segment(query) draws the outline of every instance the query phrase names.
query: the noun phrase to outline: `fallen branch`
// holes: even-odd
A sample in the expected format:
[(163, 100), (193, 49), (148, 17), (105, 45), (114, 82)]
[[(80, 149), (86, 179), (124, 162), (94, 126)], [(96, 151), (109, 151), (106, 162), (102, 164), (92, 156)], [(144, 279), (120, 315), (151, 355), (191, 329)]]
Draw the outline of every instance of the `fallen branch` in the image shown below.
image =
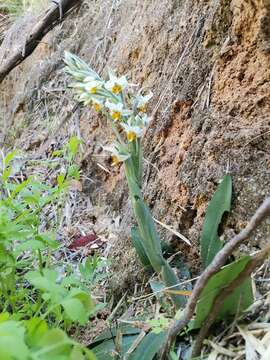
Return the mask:
[(82, 0), (58, 0), (53, 2), (50, 6), (44, 13), (40, 20), (35, 24), (32, 30), (27, 37), (24, 46), (16, 49), (14, 53), (9, 56), (0, 67), (0, 84), (10, 72), (13, 69), (17, 66), (32, 53), (46, 34), (53, 28), (63, 20), (70, 10), (72, 10), (77, 6), (81, 4)]
[(160, 360), (165, 360), (173, 342), (175, 341), (176, 337), (179, 333), (190, 321), (195, 311), (198, 300), (209, 279), (220, 270), (222, 266), (224, 266), (226, 262), (236, 248), (242, 243), (250, 237), (253, 232), (270, 213), (270, 198), (269, 196), (257, 210), (244, 230), (243, 230), (237, 235), (231, 239), (215, 257), (210, 265), (207, 267), (199, 278), (194, 288), (191, 296), (184, 310), (181, 318), (173, 322), (168, 331), (167, 339), (160, 355)]
[(259, 267), (270, 254), (270, 245), (255, 255), (253, 257), (250, 262), (249, 261), (244, 270), (227, 286), (218, 294), (213, 303), (213, 305), (207, 319), (202, 326), (194, 344), (192, 354), (192, 358), (200, 355), (202, 346), (204, 340), (208, 334), (210, 328), (213, 324), (218, 315), (220, 308), (227, 297), (232, 294), (234, 290), (246, 280), (257, 267)]

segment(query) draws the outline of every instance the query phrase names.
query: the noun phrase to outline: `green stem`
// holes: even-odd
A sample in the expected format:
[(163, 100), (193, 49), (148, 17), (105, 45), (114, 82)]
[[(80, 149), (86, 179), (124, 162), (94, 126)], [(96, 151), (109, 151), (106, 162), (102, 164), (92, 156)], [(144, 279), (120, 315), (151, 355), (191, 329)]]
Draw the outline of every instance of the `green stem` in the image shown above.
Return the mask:
[[(146, 255), (148, 258), (153, 268), (157, 273), (161, 273), (162, 278), (166, 286), (176, 285), (179, 281), (173, 270), (163, 256), (161, 246), (161, 242), (157, 232), (156, 227), (149, 209), (145, 203), (139, 186), (137, 177), (138, 173), (138, 167), (134, 163), (134, 159), (131, 158), (125, 161), (125, 172), (127, 180), (135, 218), (137, 222), (142, 246)], [(179, 308), (184, 305), (185, 301), (183, 297), (173, 295), (172, 299), (176, 307)]]
[(43, 276), (44, 275), (43, 270), (43, 263), (41, 251), (42, 250), (38, 249), (38, 258), (39, 268), (40, 274)]

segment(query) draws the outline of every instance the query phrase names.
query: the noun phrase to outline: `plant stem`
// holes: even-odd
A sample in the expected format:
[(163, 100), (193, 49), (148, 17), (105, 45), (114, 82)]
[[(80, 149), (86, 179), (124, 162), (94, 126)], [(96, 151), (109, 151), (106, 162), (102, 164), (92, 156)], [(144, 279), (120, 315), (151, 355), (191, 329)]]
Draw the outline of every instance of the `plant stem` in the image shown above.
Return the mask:
[(42, 255), (40, 249), (38, 249), (38, 258), (39, 268), (40, 274), (43, 276), (44, 275), (43, 270), (43, 266)]

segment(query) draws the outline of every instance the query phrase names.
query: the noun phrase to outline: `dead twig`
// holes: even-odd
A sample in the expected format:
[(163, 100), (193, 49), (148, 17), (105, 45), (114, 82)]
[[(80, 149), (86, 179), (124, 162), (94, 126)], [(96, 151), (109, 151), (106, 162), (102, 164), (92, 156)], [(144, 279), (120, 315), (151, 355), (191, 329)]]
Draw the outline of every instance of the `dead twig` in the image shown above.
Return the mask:
[(255, 255), (253, 257), (248, 263), (243, 271), (229, 284), (217, 295), (213, 303), (213, 305), (209, 314), (206, 321), (201, 328), (199, 333), (194, 344), (192, 353), (192, 357), (196, 357), (200, 355), (203, 342), (206, 337), (208, 333), (210, 328), (213, 324), (225, 299), (232, 294), (234, 290), (246, 280), (257, 267), (261, 265), (264, 261), (270, 254), (270, 245)]
[(52, 3), (50, 7), (46, 10), (41, 18), (35, 25), (32, 30), (27, 37), (23, 48), (17, 48), (14, 53), (5, 60), (3, 64), (0, 68), (0, 84), (10, 72), (13, 69), (17, 66), (34, 51), (44, 36), (54, 27), (61, 22), (66, 15), (77, 6), (81, 4), (82, 0), (59, 0), (59, 1)]
[(215, 257), (212, 262), (204, 271), (197, 282), (193, 290), (192, 295), (189, 299), (187, 304), (180, 319), (173, 322), (169, 328), (166, 340), (160, 355), (160, 360), (165, 360), (173, 342), (178, 334), (188, 323), (194, 314), (198, 299), (207, 283), (210, 278), (221, 269), (236, 248), (242, 243), (250, 237), (253, 232), (270, 213), (270, 197), (268, 197), (257, 210), (244, 230), (243, 230), (237, 235), (231, 239)]

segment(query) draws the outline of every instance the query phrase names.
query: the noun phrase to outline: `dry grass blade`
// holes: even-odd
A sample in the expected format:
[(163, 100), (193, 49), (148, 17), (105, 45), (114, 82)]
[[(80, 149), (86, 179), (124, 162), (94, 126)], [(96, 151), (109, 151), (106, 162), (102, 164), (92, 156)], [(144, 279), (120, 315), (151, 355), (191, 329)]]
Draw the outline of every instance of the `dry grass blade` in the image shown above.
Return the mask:
[(182, 296), (191, 296), (192, 292), (193, 291), (183, 290), (166, 290), (163, 292), (170, 294), (174, 294)]
[(258, 360), (259, 358), (259, 354), (262, 355), (265, 353), (265, 349), (261, 344), (259, 340), (250, 332), (245, 328), (238, 326), (238, 329), (245, 341), (245, 345), (246, 359), (249, 360)]
[(217, 344), (212, 341), (208, 340), (207, 343), (214, 349), (216, 353), (224, 355), (230, 357), (234, 358), (235, 356), (235, 352), (232, 351), (227, 349), (222, 346)]
[(158, 220), (154, 218), (153, 219), (156, 223), (160, 225), (175, 235), (181, 239), (190, 246), (191, 246), (191, 242), (183, 235), (179, 232), (169, 226)]

